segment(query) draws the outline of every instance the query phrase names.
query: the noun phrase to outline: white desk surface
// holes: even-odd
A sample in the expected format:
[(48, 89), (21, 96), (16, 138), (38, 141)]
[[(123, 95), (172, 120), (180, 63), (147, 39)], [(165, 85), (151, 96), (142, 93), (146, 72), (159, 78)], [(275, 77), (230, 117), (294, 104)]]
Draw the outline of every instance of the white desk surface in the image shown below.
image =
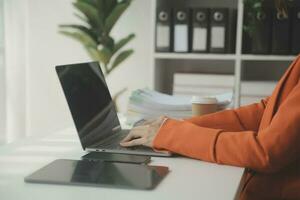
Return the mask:
[(243, 169), (235, 167), (223, 166), (185, 158), (161, 158), (153, 157), (150, 165), (164, 165), (169, 167), (170, 172), (160, 184), (154, 190), (148, 191), (93, 187), (67, 186), (40, 184), (30, 184), (23, 181), (25, 177), (41, 167), (58, 158), (73, 159), (78, 159), (85, 154), (81, 148), (77, 135), (74, 129), (68, 129), (48, 136), (40, 137), (31, 137), (8, 145), (0, 146), (0, 199), (3, 200), (64, 200), (85, 200), (98, 199), (105, 200), (109, 199), (114, 200), (118, 199), (127, 200), (149, 200), (147, 199), (160, 200), (168, 199), (177, 200), (186, 199), (225, 200), (234, 199), (238, 187), (243, 173)]

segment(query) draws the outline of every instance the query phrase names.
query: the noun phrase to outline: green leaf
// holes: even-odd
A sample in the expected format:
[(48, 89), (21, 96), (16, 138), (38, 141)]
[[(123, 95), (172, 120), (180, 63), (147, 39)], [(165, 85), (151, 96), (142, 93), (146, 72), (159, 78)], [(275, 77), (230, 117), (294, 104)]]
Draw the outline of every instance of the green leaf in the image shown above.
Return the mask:
[(117, 0), (99, 0), (102, 1), (105, 9), (104, 10), (105, 17), (108, 17), (110, 13), (111, 13), (113, 9), (117, 4), (118, 3)]
[(123, 1), (117, 4), (112, 11), (108, 17), (106, 18), (104, 26), (104, 29), (107, 34), (110, 33), (111, 30), (120, 17), (129, 6), (131, 2), (131, 0), (123, 0)]
[(104, 5), (105, 7), (103, 0), (94, 0), (95, 2), (95, 8), (96, 6), (98, 13), (99, 18), (100, 17), (102, 29), (104, 27), (105, 17), (106, 19), (105, 13), (105, 9)]
[(111, 52), (113, 52), (114, 47), (115, 43), (114, 39), (112, 37), (108, 36), (106, 38), (105, 36), (105, 41), (103, 41), (103, 45), (109, 49), (110, 49)]
[(104, 20), (102, 16), (98, 14), (98, 12), (97, 8), (94, 7), (96, 6), (90, 5), (90, 4), (83, 1), (78, 1), (72, 4), (81, 12), (85, 15), (91, 24), (92, 25), (98, 28), (96, 29), (99, 30), (99, 31), (103, 29), (104, 23), (103, 25)]
[(92, 59), (98, 61), (102, 63), (105, 63), (106, 62), (106, 58), (104, 54), (100, 53), (99, 50), (91, 47), (86, 47), (87, 50), (89, 54)]
[(99, 53), (97, 49), (89, 47), (86, 47), (86, 49), (90, 56), (94, 61), (98, 61), (102, 63), (103, 63), (104, 60)]
[[(105, 11), (105, 5), (103, 0), (94, 0), (95, 2), (95, 6), (97, 7), (98, 11), (98, 13), (104, 13)], [(105, 17), (104, 14), (103, 17)]]
[(74, 13), (74, 16), (81, 20), (83, 22), (88, 24), (88, 19), (84, 16), (81, 15), (77, 13)]
[(96, 5), (96, 1), (94, 0), (77, 0), (77, 2), (86, 3), (90, 5), (95, 6)]
[(96, 33), (92, 30), (86, 27), (81, 25), (68, 24), (66, 25), (60, 25), (58, 26), (62, 29), (69, 29), (78, 30), (85, 33), (91, 37), (94, 41), (97, 41), (97, 33)]
[(131, 48), (130, 50), (126, 50), (120, 53), (115, 59), (111, 67), (108, 71), (109, 74), (112, 70), (113, 70), (121, 63), (126, 60), (129, 56), (133, 54), (134, 51)]
[(103, 47), (101, 50), (97, 50), (99, 51), (99, 53), (103, 59), (103, 63), (106, 65), (109, 63), (113, 54), (112, 53), (107, 47)]
[(118, 41), (115, 45), (113, 51), (113, 53), (115, 53), (121, 49), (123, 47), (135, 37), (135, 34), (131, 34), (126, 37)]
[(92, 47), (97, 48), (97, 44), (96, 41), (92, 40), (94, 39), (92, 38), (87, 34), (83, 32), (77, 31), (78, 32), (73, 31), (75, 32), (63, 31), (58, 31), (62, 34), (72, 38), (79, 41), (80, 42), (85, 46), (89, 46)]

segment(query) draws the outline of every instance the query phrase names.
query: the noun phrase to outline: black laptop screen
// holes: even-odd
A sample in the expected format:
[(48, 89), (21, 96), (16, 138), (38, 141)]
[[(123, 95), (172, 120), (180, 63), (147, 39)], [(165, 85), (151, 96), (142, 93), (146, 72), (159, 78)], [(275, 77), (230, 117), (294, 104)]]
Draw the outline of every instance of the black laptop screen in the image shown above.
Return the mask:
[(98, 63), (94, 62), (92, 63), (87, 63), (57, 66), (56, 70), (64, 92), (66, 98), (76, 127), (80, 138), (81, 143), (83, 148), (89, 147), (93, 147), (109, 134), (112, 134), (114, 129), (119, 128), (119, 122), (115, 108), (109, 91), (102, 72)]

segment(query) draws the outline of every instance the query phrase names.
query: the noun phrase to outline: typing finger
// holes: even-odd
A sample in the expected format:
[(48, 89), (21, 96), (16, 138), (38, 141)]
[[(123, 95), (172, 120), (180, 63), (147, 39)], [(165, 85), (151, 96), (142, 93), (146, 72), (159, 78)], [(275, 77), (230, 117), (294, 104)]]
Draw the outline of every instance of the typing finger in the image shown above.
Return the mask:
[(139, 130), (144, 130), (142, 129), (137, 129), (135, 128), (131, 130), (130, 133), (120, 142), (127, 142), (136, 138), (139, 138), (143, 136), (143, 132)]
[(130, 141), (125, 142), (121, 142), (120, 145), (124, 147), (128, 147), (137, 146), (145, 144), (146, 140), (143, 138), (137, 138), (139, 139), (135, 139)]

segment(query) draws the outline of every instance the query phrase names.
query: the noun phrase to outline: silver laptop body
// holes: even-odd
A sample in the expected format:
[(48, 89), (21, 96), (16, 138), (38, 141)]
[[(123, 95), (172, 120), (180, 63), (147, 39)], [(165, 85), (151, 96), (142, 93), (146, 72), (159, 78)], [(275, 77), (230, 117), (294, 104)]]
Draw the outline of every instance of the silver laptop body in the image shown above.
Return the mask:
[(122, 130), (120, 124), (115, 107), (108, 88), (105, 79), (98, 62), (92, 62), (90, 63), (85, 63), (75, 64), (56, 66), (56, 71), (58, 76), (66, 98), (83, 149), (87, 151), (105, 152), (140, 155), (161, 156), (171, 156), (171, 153), (156, 152), (149, 148), (140, 146), (129, 148), (124, 148), (119, 145), (120, 141), (129, 133), (129, 130)]

